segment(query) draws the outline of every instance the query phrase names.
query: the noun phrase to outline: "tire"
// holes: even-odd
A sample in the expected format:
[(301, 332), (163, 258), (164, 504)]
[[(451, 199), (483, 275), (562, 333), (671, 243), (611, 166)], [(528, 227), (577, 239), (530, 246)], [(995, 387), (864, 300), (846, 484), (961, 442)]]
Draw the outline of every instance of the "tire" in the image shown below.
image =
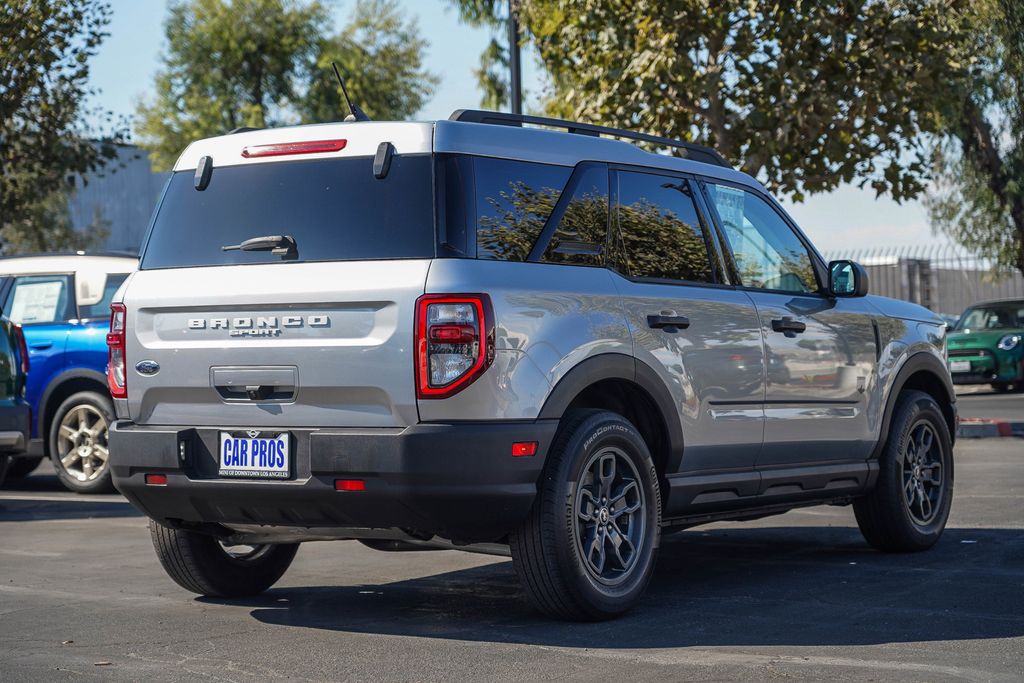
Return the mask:
[(288, 544), (236, 547), (242, 550), (252, 548), (247, 553), (241, 552), (237, 554), (230, 552), (213, 536), (192, 531), (171, 529), (151, 520), (149, 525), (153, 544), (161, 564), (168, 575), (183, 589), (208, 597), (231, 598), (249, 597), (262, 593), (278, 581), (292, 563), (299, 544)]
[(30, 457), (24, 457), (10, 458), (10, 461), (7, 473), (8, 480), (23, 479), (32, 473), (42, 461), (42, 456), (34, 456)]
[[(535, 502), (527, 519), (509, 538), (514, 568), (531, 604), (546, 615), (565, 620), (592, 621), (610, 618), (624, 613), (636, 604), (651, 578), (660, 539), (661, 503), (656, 469), (643, 438), (629, 421), (614, 413), (603, 411), (583, 411), (570, 414), (564, 420), (549, 452)], [(629, 541), (633, 552), (614, 551), (613, 537)], [(601, 475), (611, 472), (607, 487), (601, 484)]]
[(113, 406), (109, 397), (96, 392), (85, 391), (74, 394), (61, 403), (54, 415), (49, 428), (49, 453), (60, 481), (67, 489), (79, 493), (106, 493), (114, 491), (108, 460), (107, 437), (109, 426), (114, 418)]
[(873, 547), (886, 552), (912, 552), (925, 550), (933, 546), (941, 536), (950, 512), (953, 488), (953, 463), (950, 433), (940, 408), (932, 397), (920, 391), (907, 391), (898, 396), (887, 441), (879, 459), (879, 475), (875, 488), (869, 495), (854, 501), (855, 516), (863, 536)]
[(997, 392), (1001, 393), (1005, 393), (1009, 392), (1013, 388), (1013, 384), (1004, 382), (1002, 383), (995, 383), (991, 384), (992, 389)]

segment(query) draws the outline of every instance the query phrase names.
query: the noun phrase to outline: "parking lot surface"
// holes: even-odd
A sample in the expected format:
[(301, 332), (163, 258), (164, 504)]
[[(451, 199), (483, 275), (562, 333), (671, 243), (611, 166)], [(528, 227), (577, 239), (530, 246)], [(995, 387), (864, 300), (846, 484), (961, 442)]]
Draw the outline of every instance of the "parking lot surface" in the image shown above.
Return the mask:
[(861, 539), (850, 508), (818, 507), (752, 522), (695, 528), (664, 540), (654, 581), (639, 608), (622, 619), (598, 624), (569, 624), (542, 620), (524, 604), (509, 560), (452, 551), (380, 553), (353, 542), (306, 544), (279, 585), (258, 599), (236, 601), (202, 600), (174, 586), (160, 568), (150, 545), (146, 521), (116, 495), (87, 497), (61, 492), (55, 478), (44, 471), (0, 493), (0, 678), (8, 681), (101, 678), (117, 680), (539, 680), (766, 680), (771, 679), (945, 681), (1022, 680), (1024, 664), (1024, 441), (1010, 438), (958, 443), (955, 496), (949, 528), (937, 547), (923, 554), (896, 556), (872, 552)]
[(958, 387), (958, 413), (963, 418), (978, 418), (1015, 421), (1024, 420), (1024, 392), (1018, 392), (1004, 393), (996, 392), (986, 385), (975, 387)]

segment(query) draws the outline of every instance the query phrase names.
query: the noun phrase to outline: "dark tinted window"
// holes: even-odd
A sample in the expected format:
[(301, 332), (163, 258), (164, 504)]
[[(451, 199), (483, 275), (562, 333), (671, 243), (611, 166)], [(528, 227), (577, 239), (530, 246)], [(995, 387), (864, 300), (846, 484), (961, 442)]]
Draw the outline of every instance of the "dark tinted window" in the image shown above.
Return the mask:
[(578, 171), (572, 196), (567, 204), (543, 257), (546, 262), (599, 266), (604, 264), (603, 252), (607, 235), (608, 211), (608, 172), (605, 166), (588, 166)]
[(634, 277), (639, 277), (700, 282), (712, 282), (712, 276), (708, 252), (689, 181), (679, 178), (642, 173), (618, 172), (618, 204), (617, 215), (620, 240), (629, 274)]
[(17, 276), (4, 304), (2, 313), (12, 322), (20, 324), (38, 324), (68, 321), (72, 317), (70, 292), (71, 288), (70, 277), (66, 275)]
[(572, 172), (571, 168), (532, 163), (485, 158), (475, 158), (477, 225), (477, 257), (483, 259), (525, 261), (557, 202), (563, 188)]
[(386, 179), (377, 180), (372, 173), (372, 158), (358, 158), (258, 163), (236, 166), (214, 167), (209, 186), (201, 192), (193, 188), (194, 171), (175, 172), (161, 205), (141, 265), (143, 269), (283, 261), (269, 252), (221, 251), (223, 245), (235, 245), (249, 238), (271, 235), (291, 235), (296, 239), (299, 261), (417, 258), (434, 256), (432, 165), (430, 156), (395, 156)]
[(749, 287), (792, 292), (813, 292), (819, 289), (813, 265), (807, 249), (797, 235), (768, 202), (753, 193), (726, 185), (707, 183), (708, 192), (718, 214), (727, 240), (731, 249), (742, 284)]
[(93, 318), (105, 318), (110, 316), (110, 304), (114, 294), (128, 276), (128, 274), (108, 274), (104, 286), (103, 298), (95, 304), (89, 305), (79, 306), (79, 317), (84, 319)]

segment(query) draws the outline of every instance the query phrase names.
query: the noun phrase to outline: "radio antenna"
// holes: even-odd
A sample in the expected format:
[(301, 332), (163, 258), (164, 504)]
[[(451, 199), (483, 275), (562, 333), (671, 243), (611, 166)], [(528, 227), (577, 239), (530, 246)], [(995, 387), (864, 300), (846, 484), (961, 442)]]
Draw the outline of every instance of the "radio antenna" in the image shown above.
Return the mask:
[(345, 122), (360, 121), (370, 121), (369, 117), (356, 105), (352, 101), (349, 95), (344, 81), (335, 62), (332, 61), (331, 64), (335, 75), (340, 86), (350, 112), (344, 119)]

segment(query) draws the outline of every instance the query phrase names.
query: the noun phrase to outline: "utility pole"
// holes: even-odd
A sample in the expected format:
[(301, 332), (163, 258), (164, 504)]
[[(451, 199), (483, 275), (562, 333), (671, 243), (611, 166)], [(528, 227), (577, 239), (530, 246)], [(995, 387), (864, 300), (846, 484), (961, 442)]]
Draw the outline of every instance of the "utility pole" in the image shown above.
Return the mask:
[(508, 23), (509, 54), (510, 72), (510, 92), (511, 114), (522, 114), (521, 64), (520, 59), (519, 28), (517, 12), (517, 0), (508, 0), (508, 10), (509, 14)]

